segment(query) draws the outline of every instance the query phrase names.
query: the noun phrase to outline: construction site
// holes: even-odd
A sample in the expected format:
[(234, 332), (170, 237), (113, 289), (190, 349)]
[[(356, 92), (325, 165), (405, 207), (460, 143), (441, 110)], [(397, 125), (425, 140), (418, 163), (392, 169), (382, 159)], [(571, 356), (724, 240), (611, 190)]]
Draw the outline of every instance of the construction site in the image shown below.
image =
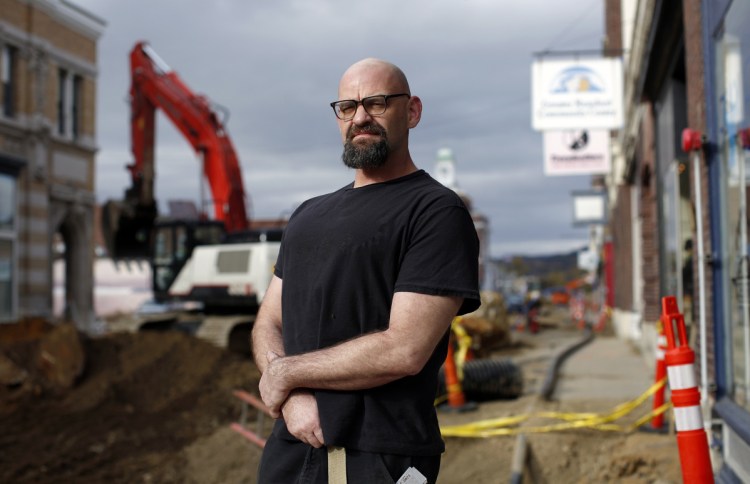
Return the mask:
[[(262, 448), (231, 428), (242, 421), (242, 401), (234, 396), (235, 389), (257, 394), (259, 374), (250, 359), (179, 331), (152, 331), (85, 337), (66, 325), (52, 327), (31, 320), (22, 327), (3, 326), (0, 335), (0, 376), (4, 377), (0, 395), (1, 448), (0, 479), (4, 482), (126, 482), (223, 483), (254, 482)], [(663, 432), (649, 431), (651, 419), (638, 429), (630, 428), (653, 408), (651, 397), (619, 418), (609, 420), (619, 405), (638, 399), (654, 382), (636, 351), (605, 331), (594, 336), (574, 326), (566, 310), (550, 309), (542, 314), (538, 333), (516, 331), (496, 341), (481, 357), (494, 361), (511, 362), (522, 374), (522, 384), (506, 382), (500, 397), (467, 392), (467, 403), (479, 397), (472, 411), (439, 410), (440, 423), (446, 428), (500, 419), (515, 420), (495, 428), (507, 432), (484, 437), (477, 430), (460, 437), (445, 437), (447, 449), (442, 460), (440, 482), (509, 482), (519, 452), (525, 447), (526, 457), (516, 471), (525, 473), (528, 482), (587, 482), (682, 483), (675, 435), (664, 426)], [(270, 418), (258, 429), (258, 410), (249, 405), (244, 426), (264, 439), (270, 430)], [(586, 422), (558, 429), (563, 415), (575, 413)], [(565, 352), (571, 353), (559, 365), (553, 384), (549, 373)], [(601, 428), (606, 422), (619, 428)], [(543, 412), (555, 412), (555, 417), (544, 416)]]
[[(541, 88), (532, 85), (532, 128), (548, 139), (564, 128), (565, 149), (577, 151), (603, 137), (607, 168), (567, 167), (569, 175), (584, 175), (587, 190), (573, 191), (573, 223), (586, 232), (584, 245), (571, 250), (549, 234), (559, 200), (539, 202), (545, 213), (512, 198), (494, 199), (515, 184), (541, 201), (544, 189), (517, 166), (490, 176), (483, 165), (459, 174), (454, 150), (435, 144), (461, 136), (434, 135), (442, 123), (428, 124), (416, 151), (438, 154), (421, 165), (467, 210), (466, 227), (476, 231), (480, 307), (453, 319), (443, 338), (448, 353), (439, 370), (435, 407), (444, 444), (438, 483), (733, 483), (750, 481), (750, 311), (748, 303), (746, 162), (750, 132), (743, 124), (742, 74), (750, 44), (747, 28), (733, 20), (750, 13), (746, 3), (685, 0), (674, 10), (654, 1), (602, 0), (604, 40), (597, 50), (536, 54), (531, 78), (549, 77)], [(117, 18), (104, 18), (73, 0), (0, 0), (0, 451), (0, 483), (253, 483), (275, 420), (261, 398), (261, 378), (251, 336), (262, 303), (269, 300), (290, 215), (318, 190), (303, 185), (332, 178), (272, 154), (278, 138), (228, 130), (229, 110), (214, 100), (243, 82), (233, 71), (197, 73), (217, 91), (202, 95), (145, 39), (123, 34)], [(118, 50), (126, 115), (101, 109), (101, 39), (110, 27), (128, 51)], [(575, 121), (561, 127), (560, 94), (583, 95), (576, 106), (596, 106), (596, 117), (606, 111), (598, 96), (617, 83), (616, 121)], [(287, 104), (305, 105), (319, 78), (304, 78), (303, 98), (287, 102), (244, 86), (234, 99), (245, 111), (283, 111)], [(326, 114), (347, 122), (342, 109), (384, 115), (390, 98), (418, 99), (414, 94), (379, 94), (333, 102)], [(515, 240), (519, 255), (498, 255), (498, 233), (520, 232), (523, 223), (533, 224), (534, 242), (551, 249), (534, 256), (522, 254), (533, 238)], [(193, 157), (187, 170), (162, 143), (157, 127), (167, 125)], [(277, 165), (249, 183), (247, 152), (264, 154)], [(130, 146), (111, 155), (98, 131), (114, 131)], [(254, 207), (261, 196), (273, 199), (275, 216), (257, 217)], [(613, 66), (614, 82), (596, 70), (600, 65)], [(311, 132), (321, 123), (301, 115)], [(112, 184), (114, 169), (127, 178)], [(507, 185), (483, 185), (484, 177)], [(183, 56), (189, 47), (169, 51)]]

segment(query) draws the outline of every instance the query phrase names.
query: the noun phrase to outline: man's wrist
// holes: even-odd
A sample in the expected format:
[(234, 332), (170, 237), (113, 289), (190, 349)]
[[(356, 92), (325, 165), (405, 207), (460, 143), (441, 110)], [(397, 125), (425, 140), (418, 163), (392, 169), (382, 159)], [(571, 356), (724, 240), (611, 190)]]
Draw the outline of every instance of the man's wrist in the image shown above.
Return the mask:
[(293, 372), (290, 371), (288, 357), (280, 357), (272, 362), (272, 374), (276, 383), (280, 390), (286, 391), (287, 393), (291, 393), (295, 388), (292, 376), (293, 376)]

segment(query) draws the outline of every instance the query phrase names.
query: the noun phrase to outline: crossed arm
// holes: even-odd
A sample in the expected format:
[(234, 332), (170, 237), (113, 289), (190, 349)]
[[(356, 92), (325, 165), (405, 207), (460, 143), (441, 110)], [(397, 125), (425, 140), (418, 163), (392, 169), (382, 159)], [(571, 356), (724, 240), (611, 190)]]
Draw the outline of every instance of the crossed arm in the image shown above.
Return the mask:
[[(388, 329), (364, 335), (324, 349), (288, 357), (284, 356), (281, 332), (281, 279), (274, 276), (265, 296), (253, 329), (253, 346), (256, 363), (263, 374), (259, 386), (262, 398), (275, 417), (283, 416), (290, 432), (301, 440), (317, 447), (323, 444), (315, 400), (308, 389), (354, 390), (372, 388), (421, 371), (459, 309), (462, 299), (458, 297), (435, 296), (406, 292), (394, 293)], [(310, 415), (314, 409), (314, 418)]]

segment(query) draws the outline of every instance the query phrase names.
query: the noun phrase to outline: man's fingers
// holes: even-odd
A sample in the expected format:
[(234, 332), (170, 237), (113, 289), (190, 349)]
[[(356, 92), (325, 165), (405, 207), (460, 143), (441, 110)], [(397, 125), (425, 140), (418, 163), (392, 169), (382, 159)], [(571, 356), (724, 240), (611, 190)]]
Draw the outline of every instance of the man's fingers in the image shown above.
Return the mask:
[(322, 436), (322, 431), (318, 428), (310, 434), (306, 436), (307, 443), (315, 448), (321, 448), (324, 444)]
[(279, 407), (269, 407), (269, 412), (272, 418), (276, 419), (281, 418), (282, 415)]
[(308, 439), (308, 444), (315, 448), (319, 448), (323, 447), (323, 444), (317, 439), (315, 435), (312, 435), (310, 439)]

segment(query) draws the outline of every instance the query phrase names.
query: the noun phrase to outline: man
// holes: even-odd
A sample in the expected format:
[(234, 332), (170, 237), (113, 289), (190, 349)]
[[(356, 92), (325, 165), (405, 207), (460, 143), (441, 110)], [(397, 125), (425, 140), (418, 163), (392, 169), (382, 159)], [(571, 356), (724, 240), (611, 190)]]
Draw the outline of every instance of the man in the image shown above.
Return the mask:
[(274, 274), (253, 328), (254, 357), (262, 375), (259, 387), (262, 399), (278, 419), (264, 451), (259, 470), (259, 483), (328, 482), (328, 475), (344, 471), (350, 482), (395, 482), (411, 467), (435, 483), (444, 449), (433, 404), (439, 368), (446, 355), (449, 327), (453, 317), (478, 308), (478, 239), (470, 216), (459, 197), (416, 167), (408, 150), (408, 132), (421, 121), (422, 101), (411, 94), (406, 77), (398, 67), (378, 59), (365, 59), (351, 66), (342, 76), (334, 109), (344, 145), (343, 162), (355, 171), (353, 183), (335, 192), (306, 201), (295, 211), (286, 228)]

